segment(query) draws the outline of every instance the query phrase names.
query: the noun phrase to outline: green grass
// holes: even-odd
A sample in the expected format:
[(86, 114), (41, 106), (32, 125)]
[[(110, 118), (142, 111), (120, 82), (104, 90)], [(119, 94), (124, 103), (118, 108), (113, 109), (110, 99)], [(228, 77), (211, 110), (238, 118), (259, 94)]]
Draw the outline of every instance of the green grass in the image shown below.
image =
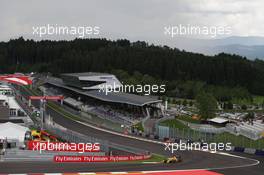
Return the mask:
[(162, 162), (165, 158), (166, 160), (166, 157), (158, 154), (152, 154), (151, 158), (146, 160), (140, 161), (138, 162)]
[(253, 103), (256, 104), (263, 104), (264, 102), (264, 96), (254, 96), (253, 99)]
[(144, 132), (144, 128), (142, 122), (140, 122), (135, 125), (133, 126), (136, 128), (140, 131)]
[(184, 116), (178, 116), (177, 119), (191, 123), (198, 124), (200, 124), (200, 120), (196, 120), (189, 116), (188, 116), (182, 115)]
[(150, 159), (142, 160), (129, 161), (119, 162), (113, 162), (116, 163), (120, 163), (118, 164), (127, 163), (137, 163), (152, 162), (161, 162), (159, 163), (164, 162), (162, 161), (166, 159), (166, 157), (158, 154), (152, 154), (151, 158)]
[(175, 119), (171, 119), (163, 121), (160, 123), (160, 125), (165, 126), (171, 127), (172, 128), (185, 129), (189, 129), (189, 127), (187, 126)]

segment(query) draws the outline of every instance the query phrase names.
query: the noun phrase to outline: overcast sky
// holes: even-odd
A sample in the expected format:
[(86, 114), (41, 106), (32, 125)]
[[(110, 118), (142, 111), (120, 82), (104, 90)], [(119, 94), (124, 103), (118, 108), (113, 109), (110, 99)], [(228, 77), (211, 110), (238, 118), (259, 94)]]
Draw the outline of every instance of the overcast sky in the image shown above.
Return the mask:
[[(0, 0), (0, 41), (7, 41), (11, 38), (15, 38), (20, 36), (24, 36), (24, 38), (43, 39), (35, 35), (32, 35), (33, 31), (32, 27), (50, 24), (66, 26), (100, 26), (100, 37), (105, 37), (110, 39), (125, 38), (132, 40), (145, 40), (156, 43), (161, 43), (170, 39), (164, 35), (164, 26), (184, 25), (213, 26), (229, 26), (232, 30), (232, 35), (241, 36), (264, 36), (264, 0)], [(71, 36), (46, 36), (45, 39), (71, 39)]]

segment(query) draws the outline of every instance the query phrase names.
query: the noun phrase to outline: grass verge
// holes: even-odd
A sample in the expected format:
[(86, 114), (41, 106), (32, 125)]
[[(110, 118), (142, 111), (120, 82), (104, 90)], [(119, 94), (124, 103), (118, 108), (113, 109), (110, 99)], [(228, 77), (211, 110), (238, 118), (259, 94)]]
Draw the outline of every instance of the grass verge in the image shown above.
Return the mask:
[(171, 128), (185, 129), (189, 129), (189, 127), (187, 126), (175, 119), (171, 119), (163, 121), (160, 123), (160, 125), (165, 126), (167, 126)]

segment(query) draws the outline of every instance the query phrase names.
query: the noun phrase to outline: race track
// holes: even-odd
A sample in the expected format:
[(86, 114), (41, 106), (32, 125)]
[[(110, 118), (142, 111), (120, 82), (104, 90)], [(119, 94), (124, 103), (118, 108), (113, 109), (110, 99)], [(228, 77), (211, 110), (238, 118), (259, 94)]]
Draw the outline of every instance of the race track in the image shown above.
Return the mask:
[[(64, 163), (42, 162), (25, 162), (21, 163), (11, 162), (0, 162), (0, 173), (53, 173), (60, 172), (58, 173), (67, 172), (98, 172), (121, 171), (127, 171), (167, 170), (206, 169), (216, 172), (233, 175), (235, 174), (244, 175), (248, 174), (253, 175), (259, 175), (264, 173), (264, 157), (259, 157), (251, 155), (241, 154), (237, 155), (243, 157), (236, 157), (232, 156), (198, 151), (182, 151), (177, 153), (181, 155), (184, 160), (182, 163), (172, 164), (149, 164), (127, 163), (113, 164), (115, 163)], [(61, 114), (50, 108), (47, 109), (55, 122), (65, 127), (80, 133), (101, 139), (109, 140), (114, 143), (137, 148), (147, 150), (153, 153), (169, 156), (170, 154), (164, 151), (164, 145), (145, 141), (132, 139), (95, 129), (70, 119), (66, 118)]]

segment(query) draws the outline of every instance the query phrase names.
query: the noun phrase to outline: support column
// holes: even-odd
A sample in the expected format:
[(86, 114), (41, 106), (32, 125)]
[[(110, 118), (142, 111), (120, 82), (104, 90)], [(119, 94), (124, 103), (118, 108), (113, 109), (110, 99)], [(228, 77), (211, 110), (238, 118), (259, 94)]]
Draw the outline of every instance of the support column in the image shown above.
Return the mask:
[(45, 129), (44, 128), (45, 120), (45, 105), (46, 101), (44, 100), (40, 100), (40, 108), (41, 122), (41, 130)]

